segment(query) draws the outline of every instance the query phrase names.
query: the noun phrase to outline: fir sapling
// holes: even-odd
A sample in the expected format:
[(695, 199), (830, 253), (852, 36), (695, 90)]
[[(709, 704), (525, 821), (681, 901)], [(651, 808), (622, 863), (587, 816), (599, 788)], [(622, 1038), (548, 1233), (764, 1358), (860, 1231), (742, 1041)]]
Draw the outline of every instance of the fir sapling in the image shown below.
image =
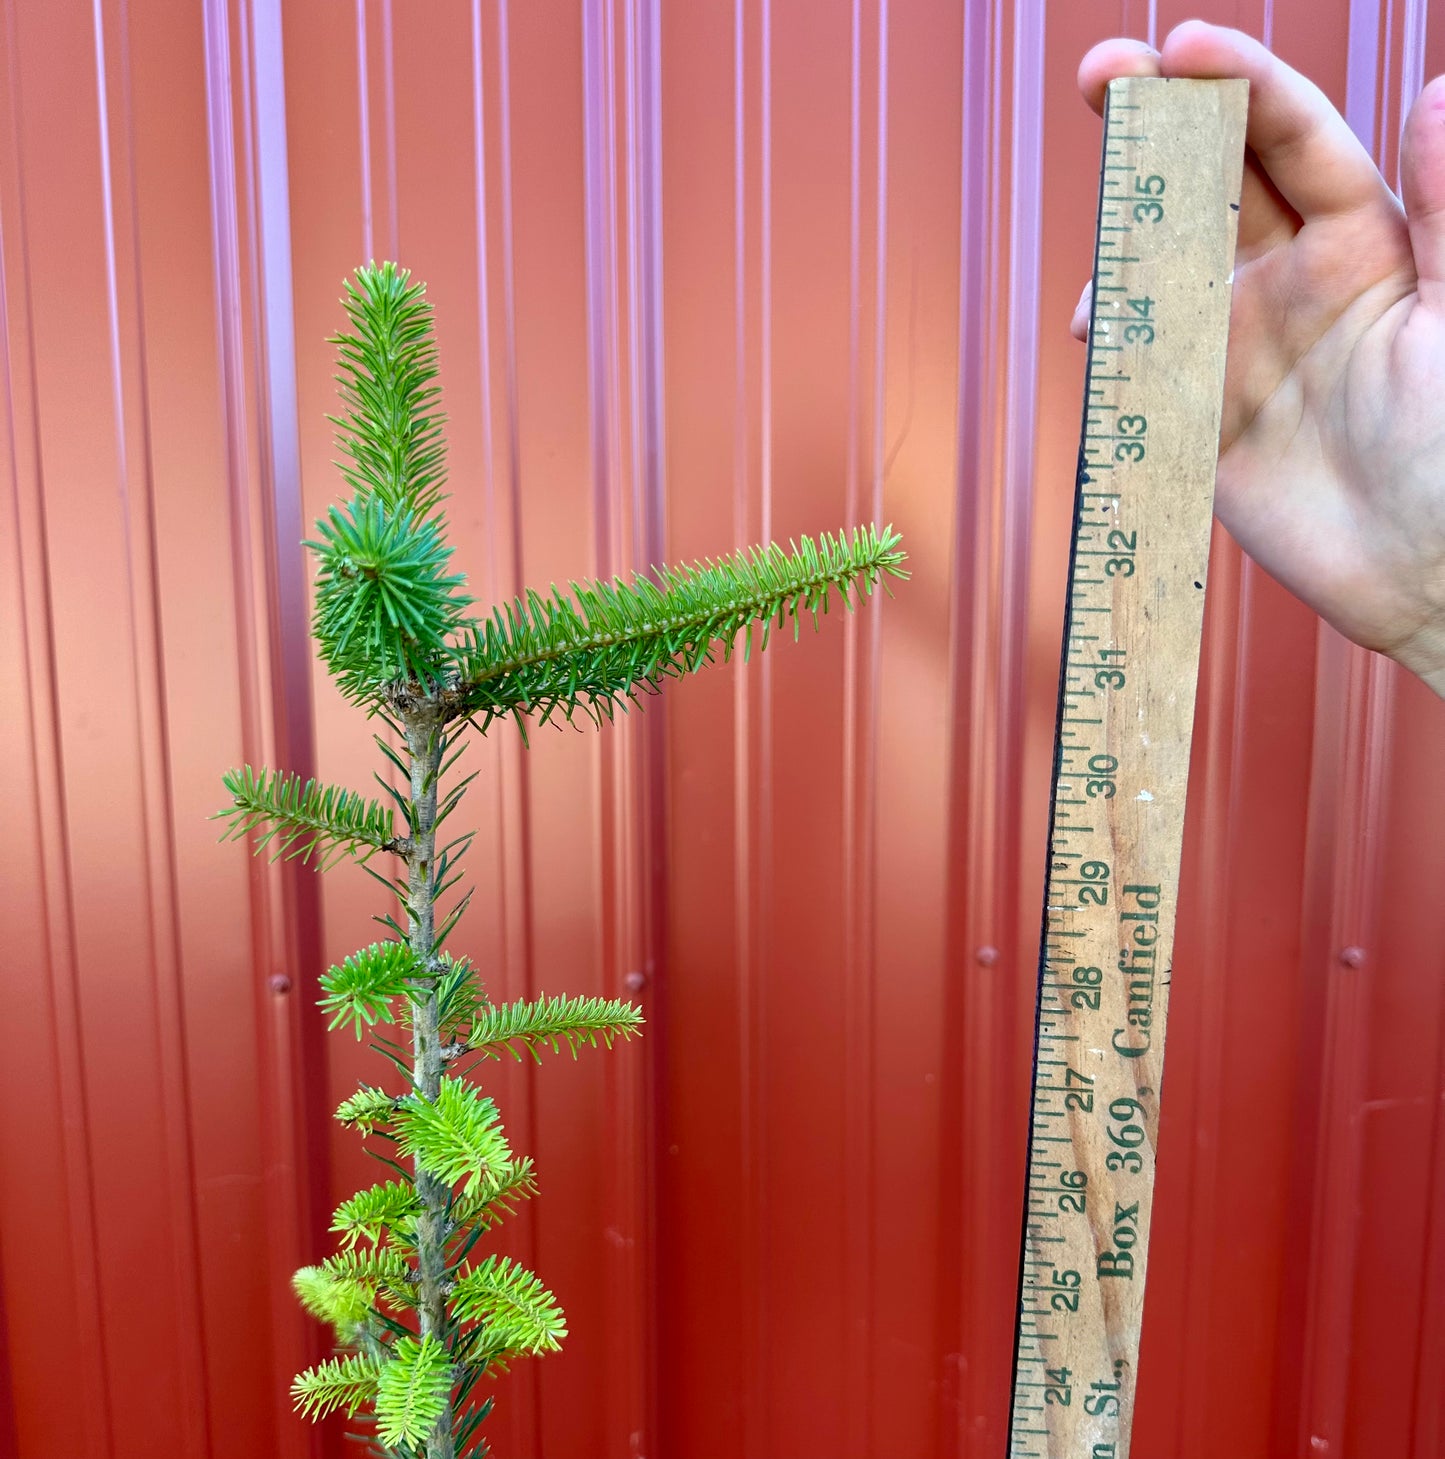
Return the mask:
[(891, 577), (907, 577), (896, 533), (871, 527), (621, 579), (532, 593), (473, 618), (464, 575), (452, 570), (444, 507), (445, 448), (431, 313), (421, 285), (392, 263), (358, 269), (342, 299), (349, 326), (337, 338), (341, 414), (333, 419), (349, 496), (316, 524), (313, 632), (321, 659), (345, 697), (392, 732), (374, 741), (405, 789), (377, 776), (389, 803), (265, 769), (228, 772), (227, 834), (327, 869), (349, 858), (376, 879), (395, 905), (379, 919), (390, 934), (323, 973), (321, 1007), (331, 1027), (364, 1037), (403, 1080), (404, 1094), (363, 1085), (335, 1113), (387, 1166), (389, 1178), (344, 1200), (333, 1216), (338, 1250), (293, 1278), (302, 1305), (336, 1330), (337, 1355), (297, 1376), (292, 1391), (298, 1409), (316, 1419), (338, 1410), (362, 1422), (373, 1451), (403, 1459), (453, 1459), (487, 1452), (479, 1427), (493, 1404), (483, 1382), (513, 1359), (556, 1349), (566, 1332), (560, 1306), (538, 1277), (508, 1259), (480, 1251), (484, 1236), (536, 1190), (532, 1162), (509, 1147), (496, 1105), (471, 1078), (486, 1059), (631, 1039), (643, 1023), (635, 1006), (598, 997), (556, 997), (505, 1004), (490, 1002), (470, 961), (449, 949), (466, 896), (442, 909), (472, 836), (447, 827), (472, 778), (452, 775), (468, 729), (586, 718), (600, 725), (630, 701), (743, 646), (744, 654), (838, 602), (849, 608)]

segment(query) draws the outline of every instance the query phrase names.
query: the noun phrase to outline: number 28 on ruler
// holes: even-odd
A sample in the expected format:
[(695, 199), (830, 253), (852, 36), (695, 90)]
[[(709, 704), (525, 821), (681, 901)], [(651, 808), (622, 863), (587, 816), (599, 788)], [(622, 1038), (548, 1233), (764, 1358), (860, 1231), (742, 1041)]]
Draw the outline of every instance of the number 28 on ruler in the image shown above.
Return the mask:
[(1182, 830), (1212, 508), (1247, 95), (1245, 83), (1132, 78), (1111, 83), (1106, 114), (1089, 356), (1057, 730), (1009, 1450), (1014, 1459), (1127, 1459), (1135, 1397)]

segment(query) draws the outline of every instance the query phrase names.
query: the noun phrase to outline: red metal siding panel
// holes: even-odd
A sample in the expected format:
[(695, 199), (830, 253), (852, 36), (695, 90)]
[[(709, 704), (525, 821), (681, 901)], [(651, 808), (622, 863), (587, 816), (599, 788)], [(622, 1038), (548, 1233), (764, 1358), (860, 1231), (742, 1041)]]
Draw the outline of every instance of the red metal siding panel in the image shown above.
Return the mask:
[[(285, 1275), (322, 1248), (328, 1205), (368, 1176), (328, 1111), (367, 1066), (354, 1044), (322, 1037), (308, 990), (319, 966), (369, 936), (369, 883), (249, 864), (206, 825), (222, 763), (248, 757), (365, 784), (371, 746), (309, 657), (299, 535), (335, 491), (327, 411), (339, 280), (361, 258), (398, 255), (430, 283), (444, 356), (458, 553), (481, 596), (877, 515), (905, 531), (916, 577), (885, 609), (688, 684), (605, 735), (499, 736), (475, 749), (476, 897), (466, 939), (499, 997), (563, 988), (640, 996), (649, 1038), (611, 1057), (496, 1074), (512, 1137), (539, 1160), (544, 1192), (504, 1238), (554, 1282), (573, 1320), (565, 1355), (515, 1372), (491, 1430), (499, 1454), (993, 1459), (1002, 1453), (1049, 755), (1082, 360), (1065, 327), (1089, 258), (1097, 140), (1071, 80), (1083, 49), (1111, 32), (1159, 36), (1191, 8), (1148, 0), (1071, 7), (991, 0), (442, 1), (421, 12), (390, 0), (207, 0), (199, 6), (6, 0), (0, 32), (0, 285), (3, 289), (3, 722), (9, 745), (7, 1061), (0, 1069), (0, 1290), (10, 1379), (0, 1387), (0, 1454), (210, 1457), (344, 1452), (288, 1416), (285, 1379), (323, 1340), (292, 1308)], [(1445, 995), (1438, 804), (1445, 712), (1421, 687), (1340, 643), (1218, 533), (1211, 574), (1138, 1446), (1140, 1453), (1437, 1457), (1445, 1440)], [(1264, 35), (1326, 88), (1391, 170), (1399, 119), (1423, 76), (1445, 67), (1445, 16), (1421, 0), (1217, 0), (1204, 13)]]
[[(277, 1391), (268, 1312), (301, 1243), (268, 1259), (268, 1174), (287, 1210), (297, 1207), (295, 1162), (286, 1167), (259, 1116), (277, 1072), (256, 1057), (267, 955), (256, 939), (259, 874), (218, 860), (205, 815), (214, 804), (214, 754), (238, 755), (255, 720), (240, 701), (258, 692), (242, 582), (256, 564), (235, 522), (249, 500), (236, 471), (248, 424), (223, 417), (208, 119), (217, 81), (208, 16), (127, 15), (120, 7), (6, 8), (7, 111), (4, 232), (11, 509), (14, 574), (23, 654), (4, 696), (20, 744), (31, 744), (33, 775), (7, 802), (37, 812), (8, 888), (39, 937), (15, 950), (19, 1061), (6, 1061), (5, 1096), (17, 1113), (4, 1163), (7, 1333), (15, 1396), (13, 1445), (18, 1453), (130, 1454), (144, 1444), (199, 1456), (300, 1451)], [(262, 632), (273, 618), (272, 593), (257, 603)]]

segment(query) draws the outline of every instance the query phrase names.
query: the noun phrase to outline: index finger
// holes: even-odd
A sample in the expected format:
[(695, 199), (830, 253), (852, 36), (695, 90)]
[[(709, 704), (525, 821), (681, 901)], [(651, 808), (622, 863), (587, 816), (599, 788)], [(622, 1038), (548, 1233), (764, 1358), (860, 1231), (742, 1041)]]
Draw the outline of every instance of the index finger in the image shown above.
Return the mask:
[(1274, 56), (1263, 44), (1242, 32), (1192, 20), (1173, 29), (1161, 51), (1160, 66), (1164, 76), (1203, 78), (1243, 77), (1251, 83), (1246, 141), (1275, 187), (1303, 221), (1346, 213), (1388, 201), (1394, 206), (1394, 197), (1368, 153), (1333, 104), (1316, 85)]
[(1209, 79), (1241, 77), (1251, 82), (1247, 142), (1273, 186), (1303, 221), (1348, 212), (1394, 198), (1369, 155), (1324, 93), (1313, 83), (1274, 56), (1265, 46), (1242, 32), (1192, 20), (1173, 29), (1159, 54), (1141, 41), (1117, 39), (1097, 44), (1084, 58), (1079, 69), (1079, 86), (1090, 106), (1102, 114), (1108, 81), (1122, 76), (1155, 75)]
[(1157, 76), (1161, 74), (1159, 53), (1145, 42), (1120, 38), (1105, 41), (1093, 46), (1081, 61), (1078, 73), (1078, 85), (1090, 107), (1102, 117), (1109, 80), (1130, 76)]

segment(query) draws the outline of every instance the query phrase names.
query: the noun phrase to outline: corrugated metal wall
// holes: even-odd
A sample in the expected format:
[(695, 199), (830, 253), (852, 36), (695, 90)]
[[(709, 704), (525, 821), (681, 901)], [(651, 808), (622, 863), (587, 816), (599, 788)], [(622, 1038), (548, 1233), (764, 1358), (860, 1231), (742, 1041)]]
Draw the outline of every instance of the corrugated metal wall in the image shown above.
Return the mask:
[[(504, 998), (535, 990), (634, 992), (648, 1009), (648, 1039), (614, 1056), (497, 1075), (511, 1134), (540, 1164), (544, 1190), (507, 1235), (563, 1295), (574, 1329), (565, 1354), (510, 1377), (492, 1431), (498, 1454), (556, 1459), (995, 1459), (1002, 1454), (1051, 725), (1082, 360), (1066, 324), (1089, 259), (1098, 130), (1072, 88), (1081, 51), (1108, 33), (1158, 34), (1190, 12), (1248, 27), (1319, 79), (1390, 168), (1403, 107), (1445, 57), (1445, 9), (1415, 0), (1043, 1), (958, 0), (6, 0), (0, 8), (0, 415), (5, 1059), (0, 1060), (0, 1451), (30, 1459), (246, 1459), (342, 1452), (288, 1416), (286, 1378), (321, 1342), (291, 1306), (286, 1275), (322, 1251), (329, 1204), (368, 1176), (355, 1145), (326, 1116), (367, 1064), (349, 1040), (322, 1037), (310, 990), (317, 969), (369, 937), (367, 880), (272, 869), (214, 841), (221, 768), (249, 758), (366, 785), (370, 741), (310, 660), (300, 536), (337, 488), (325, 416), (340, 279), (359, 260), (396, 255), (431, 283), (444, 359), (459, 553), (480, 595), (879, 516), (905, 531), (916, 577), (884, 611), (687, 685), (607, 736), (542, 734), (526, 754), (508, 731), (475, 749), (476, 898), (465, 941)], [(1445, 710), (1417, 685), (1335, 639), (1220, 537), (1211, 580), (1137, 1452), (1143, 1455), (1445, 1455), (1445, 835)]]

